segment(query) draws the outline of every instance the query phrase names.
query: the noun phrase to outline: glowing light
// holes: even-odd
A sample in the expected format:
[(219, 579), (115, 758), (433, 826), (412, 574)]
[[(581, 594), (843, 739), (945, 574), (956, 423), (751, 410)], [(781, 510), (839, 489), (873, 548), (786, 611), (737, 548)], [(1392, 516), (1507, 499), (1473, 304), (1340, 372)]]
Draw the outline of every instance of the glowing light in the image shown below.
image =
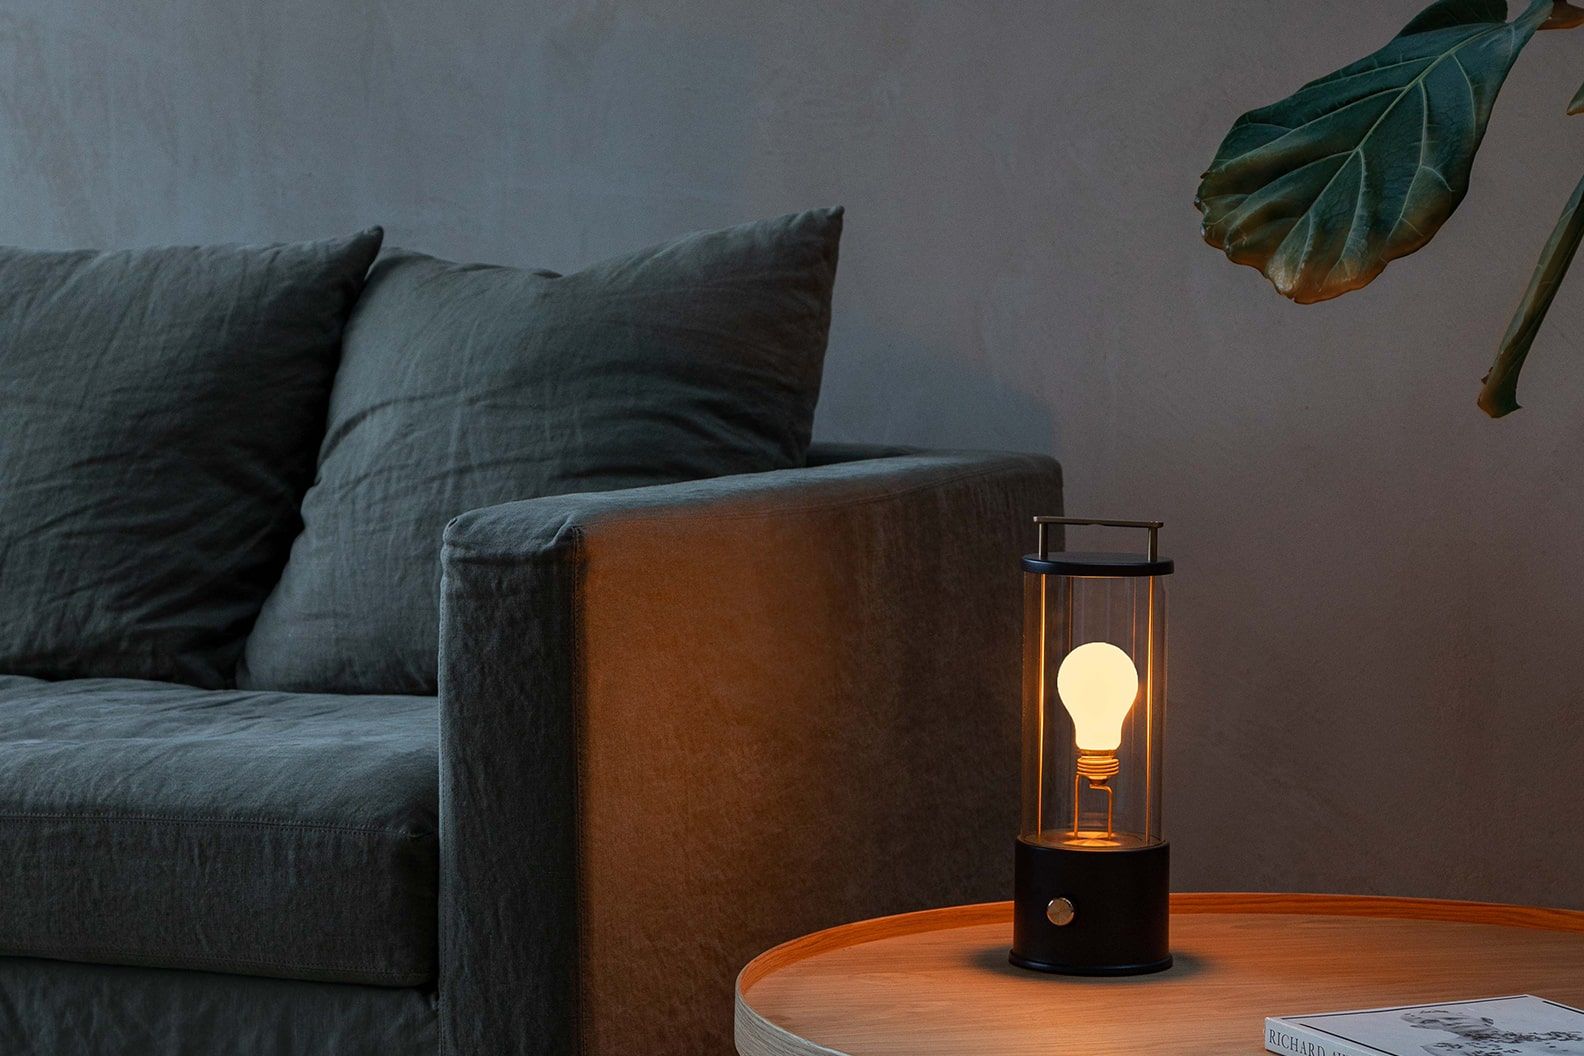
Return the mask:
[(1096, 641), (1077, 646), (1064, 658), (1057, 672), (1057, 691), (1074, 724), (1076, 745), (1080, 750), (1094, 752), (1115, 752), (1120, 746), (1122, 724), (1138, 696), (1139, 680), (1137, 669), (1127, 653), (1110, 643)]

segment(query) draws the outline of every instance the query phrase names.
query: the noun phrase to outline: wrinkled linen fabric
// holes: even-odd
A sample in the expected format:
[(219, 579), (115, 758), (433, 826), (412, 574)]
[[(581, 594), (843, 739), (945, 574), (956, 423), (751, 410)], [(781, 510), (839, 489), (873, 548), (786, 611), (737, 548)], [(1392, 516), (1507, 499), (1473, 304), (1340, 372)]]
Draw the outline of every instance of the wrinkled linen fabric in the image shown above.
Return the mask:
[(0, 250), (0, 671), (60, 679), (103, 676), (171, 680), (213, 689), (231, 685), (245, 636), (279, 574), (298, 526), (298, 505), (311, 477), (343, 327), (383, 237), (377, 228), (340, 240), (277, 245), (177, 247), (109, 252)]
[(303, 529), (248, 641), (240, 683), (245, 686), (344, 692), (433, 693), (436, 681), (438, 556), (443, 525), (469, 510), (518, 499), (604, 490), (802, 466), (810, 437), (827, 338), (842, 219), (841, 209), (821, 209), (686, 237), (566, 275), (443, 261), (409, 252), (391, 252), (378, 261), (349, 324), (315, 482), (303, 502)]
[(436, 1002), (432, 991), (294, 981), (188, 971), (71, 963), (25, 958), (0, 958), (0, 1052), (8, 1056), (435, 1056), (438, 1050)]
[[(19, 922), (18, 907), (50, 904), (42, 932), (82, 925), (164, 958), (171, 947), (228, 952), (276, 942), (270, 961), (353, 956), (379, 967), (390, 921), (423, 919), (380, 902), (370, 876), (408, 877), (392, 841), (336, 842), (371, 829), (434, 838), (437, 794), (417, 784), (439, 778), (438, 971), (408, 988), (0, 956), (0, 1052), (314, 1054), (417, 1053), (597, 1056), (730, 1052), (731, 977), (751, 956), (786, 938), (848, 920), (932, 905), (1005, 898), (1015, 820), (1021, 575), (1031, 514), (1061, 512), (1060, 468), (1046, 458), (973, 454), (915, 453), (849, 448), (811, 450), (807, 469), (503, 504), (458, 518), (445, 541), (439, 763), (415, 742), (435, 736), (435, 700), (190, 690), (114, 679), (70, 684), (0, 677), (0, 813), (93, 814), (94, 806), (197, 813), (219, 800), (259, 817), (336, 818), (319, 843), (210, 842), (206, 825), (152, 850), (118, 825), (112, 848), (68, 880), (80, 899), (25, 886), (28, 870), (100, 847), (98, 831), (67, 828), (43, 842), (0, 824), (0, 928)], [(338, 886), (376, 904), (376, 921), (355, 914)], [(377, 868), (319, 868), (340, 850)], [(220, 871), (200, 880), (180, 871), (195, 862)], [(219, 906), (209, 884), (247, 912)]]
[(775, 944), (836, 923), (929, 906), (1007, 898), (1016, 825), (1023, 585), (1017, 558), (1032, 544), (1031, 516), (1061, 512), (1061, 468), (1047, 457), (935, 452), (831, 464), (862, 450), (811, 453), (812, 468), (512, 503), (464, 514), (446, 529), (441, 624), (441, 831), (441, 889), (442, 1051), (529, 1056), (684, 1056), (732, 1050), (732, 980), (747, 960)]
[(408, 987), (433, 981), (436, 961), (437, 704), (431, 697), (362, 697), (205, 690), (129, 679), (55, 682), (0, 675), (0, 954)]

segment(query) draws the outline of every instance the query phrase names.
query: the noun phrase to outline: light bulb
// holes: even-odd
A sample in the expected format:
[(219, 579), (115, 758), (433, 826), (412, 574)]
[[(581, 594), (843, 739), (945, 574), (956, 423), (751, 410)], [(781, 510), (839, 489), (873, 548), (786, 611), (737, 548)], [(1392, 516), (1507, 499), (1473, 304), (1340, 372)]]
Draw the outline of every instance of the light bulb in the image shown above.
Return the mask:
[(1057, 691), (1074, 724), (1076, 746), (1087, 752), (1115, 752), (1120, 746), (1122, 724), (1138, 695), (1139, 681), (1137, 669), (1126, 652), (1108, 642), (1096, 641), (1080, 645), (1066, 655), (1057, 672)]

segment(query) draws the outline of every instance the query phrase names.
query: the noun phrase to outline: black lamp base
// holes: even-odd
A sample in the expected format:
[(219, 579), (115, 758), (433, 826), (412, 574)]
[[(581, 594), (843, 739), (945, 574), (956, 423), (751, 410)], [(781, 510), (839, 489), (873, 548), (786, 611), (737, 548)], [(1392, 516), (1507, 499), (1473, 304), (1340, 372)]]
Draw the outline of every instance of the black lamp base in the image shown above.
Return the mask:
[(1029, 969), (1071, 975), (1137, 975), (1164, 970), (1173, 964), (1169, 946), (1169, 844), (1162, 843), (1140, 848), (1096, 850), (1046, 846), (1019, 839), (1016, 844), (1013, 944), (1009, 959), (1013, 965)]

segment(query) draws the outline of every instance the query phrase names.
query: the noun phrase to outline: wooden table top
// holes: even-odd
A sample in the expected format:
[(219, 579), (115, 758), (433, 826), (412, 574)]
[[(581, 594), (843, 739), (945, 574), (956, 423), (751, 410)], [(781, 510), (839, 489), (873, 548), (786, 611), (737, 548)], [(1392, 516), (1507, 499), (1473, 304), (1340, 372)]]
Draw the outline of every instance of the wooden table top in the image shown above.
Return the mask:
[(1110, 1056), (1116, 1054), (1227, 1056), (1263, 1053), (1263, 1022), (1266, 1017), (1529, 993), (1584, 1008), (1584, 912), (1475, 903), (1327, 895), (1181, 894), (1172, 896), (1173, 969), (1154, 976), (1083, 978), (1033, 973), (1009, 966), (1010, 902), (925, 911), (850, 924), (803, 937), (763, 953), (743, 970), (737, 983), (736, 1040), (741, 1056)]

